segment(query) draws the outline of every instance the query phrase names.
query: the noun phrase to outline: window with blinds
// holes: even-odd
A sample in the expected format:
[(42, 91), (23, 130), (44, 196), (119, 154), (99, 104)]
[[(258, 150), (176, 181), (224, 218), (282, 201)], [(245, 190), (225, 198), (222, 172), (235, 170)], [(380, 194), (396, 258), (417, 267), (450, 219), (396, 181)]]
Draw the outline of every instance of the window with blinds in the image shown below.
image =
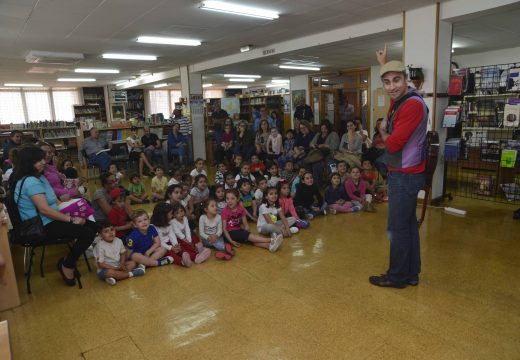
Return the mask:
[(25, 101), (27, 109), (27, 120), (31, 122), (32, 121), (36, 121), (53, 120), (54, 118), (51, 114), (50, 100), (48, 91), (24, 91)]
[(0, 123), (3, 124), (20, 124), (25, 123), (25, 118), (24, 109), (21, 92), (19, 91), (3, 91), (3, 89), (0, 93)]
[(223, 98), (224, 96), (224, 90), (205, 90), (204, 89), (203, 94), (204, 99), (217, 98)]
[(175, 105), (176, 102), (180, 102), (179, 101), (182, 96), (181, 91), (179, 90), (170, 90), (171, 108), (171, 112), (173, 112)]
[(0, 90), (0, 123), (4, 124), (8, 124), (12, 123), (21, 124), (32, 121), (56, 120), (67, 121), (74, 121), (73, 105), (80, 104), (80, 94), (78, 89), (48, 89), (44, 90), (36, 89), (18, 89), (12, 89)]
[(52, 93), (53, 102), (55, 114), (55, 119), (62, 121), (71, 121), (75, 118), (73, 109), (73, 105), (77, 105), (81, 103), (80, 100), (79, 90), (53, 90)]
[(162, 113), (166, 119), (171, 115), (170, 108), (171, 110), (169, 90), (151, 90), (148, 92), (150, 107), (150, 113), (153, 114)]

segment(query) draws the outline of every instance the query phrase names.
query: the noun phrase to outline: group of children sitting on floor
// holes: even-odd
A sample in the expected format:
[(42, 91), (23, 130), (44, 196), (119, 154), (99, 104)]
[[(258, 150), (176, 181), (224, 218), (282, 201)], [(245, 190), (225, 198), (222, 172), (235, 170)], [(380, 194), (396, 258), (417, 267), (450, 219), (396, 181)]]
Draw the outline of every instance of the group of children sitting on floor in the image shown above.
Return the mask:
[[(184, 175), (180, 169), (173, 170), (171, 179), (167, 180), (162, 167), (157, 166), (151, 182), (151, 196), (148, 195), (139, 176), (130, 175), (128, 189), (117, 186), (110, 193), (112, 208), (108, 217), (110, 221), (100, 223), (99, 240), (94, 248), (99, 278), (114, 286), (118, 280), (145, 274), (145, 268), (173, 264), (187, 267), (204, 262), (211, 256), (211, 249), (215, 250), (215, 257), (224, 260), (231, 260), (235, 253), (234, 247), (247, 243), (276, 252), (285, 237), (289, 237), (310, 225), (308, 221), (319, 215), (354, 212), (362, 210), (373, 211), (372, 199), (383, 201), (385, 193), (376, 188), (376, 175), (370, 163), (365, 161), (362, 169), (355, 167), (348, 172), (347, 164), (342, 161), (337, 164), (337, 172), (332, 173), (324, 198), (314, 182), (313, 175), (303, 168), (296, 170), (291, 160), (286, 161), (282, 172), (275, 162), (266, 165), (254, 155), (250, 162), (243, 162), (241, 156), (236, 155), (232, 169), (227, 169), (226, 164), (219, 164), (213, 185), (209, 186), (204, 160), (197, 159), (193, 171)], [(127, 196), (133, 204), (146, 203), (150, 200), (157, 202), (150, 217), (145, 210), (135, 210), (131, 220), (126, 211)], [(256, 222), (257, 234), (250, 232), (249, 222)], [(120, 181), (121, 175), (114, 166), (109, 170)]]

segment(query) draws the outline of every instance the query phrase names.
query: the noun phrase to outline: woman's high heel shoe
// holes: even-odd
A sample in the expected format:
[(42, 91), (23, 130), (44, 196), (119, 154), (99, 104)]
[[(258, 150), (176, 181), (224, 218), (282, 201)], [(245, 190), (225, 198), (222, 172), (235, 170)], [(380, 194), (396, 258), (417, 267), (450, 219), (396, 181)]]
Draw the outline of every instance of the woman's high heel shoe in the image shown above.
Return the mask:
[(63, 258), (59, 260), (57, 264), (57, 269), (58, 271), (61, 275), (66, 285), (71, 287), (74, 286), (75, 286), (75, 279), (76, 277), (71, 279), (67, 278), (63, 271), (63, 263), (64, 259)]

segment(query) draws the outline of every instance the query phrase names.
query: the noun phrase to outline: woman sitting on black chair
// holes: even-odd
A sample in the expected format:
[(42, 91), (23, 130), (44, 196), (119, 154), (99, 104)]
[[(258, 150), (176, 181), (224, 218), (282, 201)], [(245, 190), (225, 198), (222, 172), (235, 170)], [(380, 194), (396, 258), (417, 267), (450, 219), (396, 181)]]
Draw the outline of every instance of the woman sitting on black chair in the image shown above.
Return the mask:
[(74, 286), (79, 274), (76, 268), (76, 261), (92, 243), (96, 234), (96, 223), (77, 217), (72, 217), (58, 211), (59, 202), (53, 189), (43, 174), (46, 165), (45, 154), (41, 149), (35, 146), (21, 147), (18, 153), (18, 163), (14, 175), (16, 183), (14, 191), (14, 198), (22, 221), (28, 220), (38, 215), (40, 216), (46, 235), (46, 239), (72, 239), (76, 240), (67, 256), (58, 262), (57, 267), (63, 279), (68, 286)]

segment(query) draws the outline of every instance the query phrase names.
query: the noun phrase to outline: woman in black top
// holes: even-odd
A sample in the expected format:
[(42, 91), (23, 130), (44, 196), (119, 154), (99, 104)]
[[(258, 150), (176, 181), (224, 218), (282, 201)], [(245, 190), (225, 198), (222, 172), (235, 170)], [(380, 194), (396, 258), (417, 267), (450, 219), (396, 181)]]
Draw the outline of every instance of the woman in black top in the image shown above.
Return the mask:
[(255, 148), (255, 139), (252, 133), (248, 127), (247, 121), (241, 121), (238, 126), (237, 132), (235, 136), (235, 145), (234, 154), (237, 155), (237, 154), (242, 156), (243, 160), (248, 161), (251, 157), (254, 152)]
[(295, 160), (299, 165), (303, 165), (303, 159), (309, 150), (311, 142), (315, 135), (311, 130), (311, 124), (303, 119), (300, 123), (300, 132), (296, 136), (294, 148), (295, 155), (294, 156)]

